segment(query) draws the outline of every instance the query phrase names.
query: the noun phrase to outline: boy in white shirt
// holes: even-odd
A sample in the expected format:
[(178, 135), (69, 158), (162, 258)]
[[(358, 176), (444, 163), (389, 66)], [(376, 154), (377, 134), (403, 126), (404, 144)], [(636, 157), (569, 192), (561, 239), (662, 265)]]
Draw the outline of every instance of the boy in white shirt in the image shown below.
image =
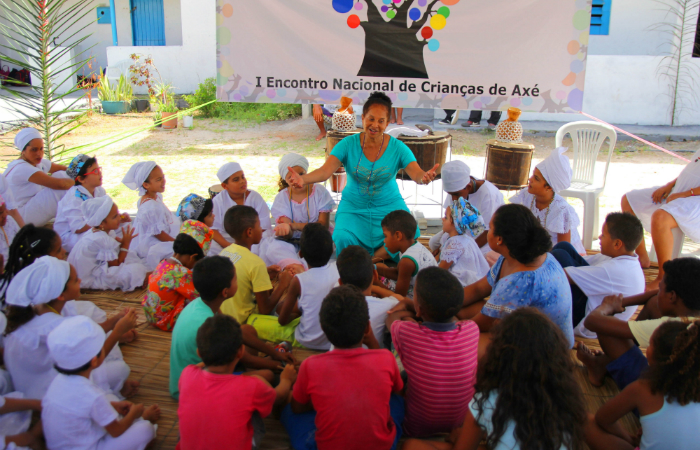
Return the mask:
[[(585, 328), (582, 320), (601, 304), (605, 296), (621, 294), (626, 298), (644, 292), (645, 279), (635, 251), (642, 239), (643, 229), (641, 222), (632, 214), (616, 212), (608, 214), (599, 238), (601, 250), (600, 254), (581, 257), (569, 242), (559, 242), (553, 249), (551, 253), (564, 268), (572, 290), (574, 334), (588, 338), (596, 338), (596, 334)], [(615, 315), (621, 320), (628, 321), (637, 309), (631, 305), (623, 312)]]
[(115, 401), (116, 397), (106, 394), (89, 379), (91, 372), (103, 363), (105, 356), (103, 348), (105, 337), (104, 330), (87, 316), (77, 316), (66, 319), (48, 335), (47, 344), (56, 369), (59, 373), (52, 382), (42, 402), (42, 421), (48, 449), (57, 450), (67, 449), (76, 450), (143, 450), (155, 436), (156, 428), (153, 424), (160, 416), (160, 409), (156, 404), (146, 408), (141, 404), (135, 405), (127, 401)]
[(392, 293), (390, 297), (380, 298), (372, 296), (373, 282), (379, 278), (372, 263), (372, 258), (366, 250), (360, 246), (353, 245), (345, 248), (337, 259), (337, 269), (340, 277), (338, 281), (340, 285), (352, 285), (362, 290), (368, 305), (370, 322), (374, 334), (381, 347), (384, 348), (387, 312), (397, 304), (402, 297)]

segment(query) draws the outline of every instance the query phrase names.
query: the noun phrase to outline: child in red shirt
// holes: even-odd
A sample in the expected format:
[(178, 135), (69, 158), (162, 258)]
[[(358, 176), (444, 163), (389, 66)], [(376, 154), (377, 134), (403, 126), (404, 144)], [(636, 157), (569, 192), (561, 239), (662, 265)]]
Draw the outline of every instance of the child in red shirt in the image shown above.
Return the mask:
[[(291, 405), (284, 409), (281, 420), (290, 436), (292, 447), (296, 450), (316, 449), (321, 450), (385, 450), (394, 449), (401, 435), (401, 424), (403, 420), (403, 399), (397, 395), (404, 388), (394, 356), (387, 350), (380, 349), (371, 327), (367, 303), (362, 292), (356, 286), (344, 285), (332, 290), (324, 299), (319, 315), (322, 329), (335, 349), (327, 353), (310, 357), (302, 363), (292, 397)], [(362, 348), (363, 342), (369, 349)]]
[(240, 326), (232, 316), (217, 314), (204, 321), (197, 333), (197, 351), (203, 362), (197, 365), (186, 366), (179, 380), (179, 405), (178, 409), (180, 440), (176, 448), (180, 450), (234, 449), (247, 450), (258, 448), (264, 433), (262, 419), (270, 414), (274, 405), (285, 403), (296, 377), (296, 371), (293, 364), (287, 365), (280, 376), (280, 384), (274, 389), (262, 378), (256, 375), (248, 375), (233, 372), (244, 351)]

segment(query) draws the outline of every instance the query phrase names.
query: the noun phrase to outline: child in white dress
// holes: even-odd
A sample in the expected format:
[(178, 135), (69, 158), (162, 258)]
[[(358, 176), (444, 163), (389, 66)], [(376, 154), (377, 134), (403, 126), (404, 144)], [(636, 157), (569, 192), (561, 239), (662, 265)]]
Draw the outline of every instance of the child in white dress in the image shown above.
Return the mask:
[(78, 242), (69, 256), (68, 261), (77, 269), (82, 288), (93, 289), (131, 291), (144, 285), (148, 271), (146, 267), (135, 253), (129, 250), (133, 238), (135, 234), (133, 228), (127, 225), (120, 242), (108, 234), (120, 227), (121, 219), (117, 207), (109, 196), (105, 196), (87, 200), (83, 203), (82, 208), (87, 224), (91, 227)]
[(131, 190), (138, 190), (141, 197), (137, 204), (138, 212), (134, 222), (135, 235), (139, 235), (134, 243), (134, 249), (138, 257), (144, 260), (149, 271), (153, 270), (161, 260), (166, 258), (172, 251), (172, 244), (179, 231), (181, 223), (178, 217), (164, 204), (162, 194), (165, 189), (165, 177), (161, 168), (154, 161), (144, 161), (133, 164), (121, 182)]
[(483, 219), (479, 213), (468, 201), (460, 197), (459, 200), (453, 201), (452, 206), (447, 208), (442, 221), (443, 236), (441, 240), (441, 247), (439, 267), (450, 271), (460, 282), (464, 286), (474, 283), (484, 277), (489, 272), (489, 265), (473, 237), (478, 236), (486, 231)]
[[(264, 238), (272, 236), (272, 229), (270, 217), (270, 210), (267, 204), (259, 193), (248, 189), (247, 180), (240, 164), (236, 162), (228, 162), (218, 170), (217, 175), (223, 190), (213, 198), (213, 207), (214, 221), (212, 225), (207, 224), (214, 232), (214, 238), (208, 256), (216, 256), (225, 248), (234, 243), (234, 239), (226, 232), (224, 225), (224, 217), (229, 208), (236, 205), (244, 205), (253, 207), (258, 213)], [(251, 252), (262, 257), (260, 253), (261, 243), (251, 246)]]
[(289, 265), (294, 265), (297, 273), (306, 268), (305, 264), (298, 254), (300, 236), (307, 223), (320, 223), (329, 228), (331, 211), (336, 208), (335, 202), (328, 191), (320, 184), (307, 185), (300, 189), (289, 186), (290, 169), (303, 176), (308, 170), (310, 162), (304, 157), (293, 152), (282, 157), (278, 166), (280, 177), (279, 186), (280, 190), (275, 198), (271, 211), (276, 225), (274, 231), (276, 237), (267, 239), (267, 247), (263, 258), (268, 265), (279, 265), (282, 270)]
[(511, 203), (521, 204), (529, 208), (551, 236), (553, 246), (560, 242), (566, 241), (571, 243), (580, 254), (586, 254), (577, 228), (580, 224), (580, 220), (576, 212), (566, 199), (557, 193), (566, 189), (571, 185), (572, 171), (568, 158), (562, 154), (568, 149), (562, 146), (556, 149), (545, 159), (537, 165), (528, 181), (528, 186), (509, 199)]
[(20, 230), (19, 226), (13, 217), (8, 216), (8, 207), (4, 198), (0, 194), (0, 254), (2, 257), (2, 267), (4, 268), (9, 258), (9, 250), (14, 238)]
[(92, 373), (100, 368), (105, 359), (103, 346), (106, 340), (104, 331), (87, 317), (68, 318), (48, 335), (47, 344), (59, 374), (53, 380), (42, 402), (42, 420), (47, 446), (53, 450), (69, 449), (134, 450), (143, 450), (155, 436), (156, 430), (154, 424), (161, 415), (157, 404), (146, 408), (141, 404), (136, 405), (120, 401), (102, 391), (92, 380)]
[[(23, 393), (26, 398), (43, 398), (52, 380), (57, 374), (46, 345), (46, 339), (49, 333), (66, 319), (65, 314), (72, 315), (75, 311), (65, 311), (67, 306), (80, 296), (80, 282), (75, 269), (68, 263), (49, 256), (45, 256), (38, 259), (14, 277), (8, 289), (7, 302), (7, 314), (8, 324), (6, 330), (4, 360), (16, 390)], [(119, 396), (130, 396), (138, 389), (138, 382), (127, 380), (130, 370), (124, 361), (117, 344), (120, 337), (134, 327), (136, 322), (136, 314), (134, 310), (127, 310), (124, 315), (115, 322), (105, 323), (102, 327), (113, 328), (104, 347), (108, 358), (103, 367), (93, 373), (93, 381), (104, 390)]]

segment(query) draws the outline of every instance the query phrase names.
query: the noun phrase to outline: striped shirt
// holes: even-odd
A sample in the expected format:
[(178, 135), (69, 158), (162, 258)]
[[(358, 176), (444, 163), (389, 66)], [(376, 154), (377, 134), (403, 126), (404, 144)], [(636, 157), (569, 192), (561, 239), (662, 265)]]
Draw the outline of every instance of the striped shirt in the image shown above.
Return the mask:
[(450, 431), (462, 425), (471, 400), (473, 396), (476, 378), (479, 329), (474, 321), (464, 321), (448, 323), (427, 323), (419, 324), (407, 321), (396, 321), (390, 326), (393, 343), (408, 376), (404, 429), (407, 435), (417, 437)]

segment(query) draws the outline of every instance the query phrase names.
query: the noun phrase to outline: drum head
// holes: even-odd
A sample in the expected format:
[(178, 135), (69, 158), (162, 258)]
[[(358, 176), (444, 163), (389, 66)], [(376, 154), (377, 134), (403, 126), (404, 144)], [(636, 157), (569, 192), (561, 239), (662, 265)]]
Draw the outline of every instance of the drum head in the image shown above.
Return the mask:
[(211, 186), (208, 190), (211, 199), (212, 199), (219, 193), (224, 190), (220, 183), (215, 185)]

